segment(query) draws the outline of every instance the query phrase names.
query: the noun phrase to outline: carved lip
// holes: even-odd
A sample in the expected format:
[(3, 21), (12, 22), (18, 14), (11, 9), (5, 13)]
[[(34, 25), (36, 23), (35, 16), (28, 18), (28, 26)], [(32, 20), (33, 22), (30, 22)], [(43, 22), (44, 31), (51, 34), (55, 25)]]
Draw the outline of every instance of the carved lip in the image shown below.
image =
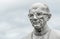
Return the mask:
[(36, 24), (35, 25), (40, 23), (40, 21), (34, 21), (33, 19), (32, 24)]

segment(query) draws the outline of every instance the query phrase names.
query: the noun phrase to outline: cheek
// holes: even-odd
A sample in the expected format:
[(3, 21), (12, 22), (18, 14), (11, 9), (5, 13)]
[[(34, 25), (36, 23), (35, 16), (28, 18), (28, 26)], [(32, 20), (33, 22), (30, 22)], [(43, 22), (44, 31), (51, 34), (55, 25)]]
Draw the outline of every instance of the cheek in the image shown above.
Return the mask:
[(30, 22), (33, 23), (33, 19), (30, 19)]
[(46, 16), (44, 16), (44, 20), (47, 21), (48, 19), (48, 17)]

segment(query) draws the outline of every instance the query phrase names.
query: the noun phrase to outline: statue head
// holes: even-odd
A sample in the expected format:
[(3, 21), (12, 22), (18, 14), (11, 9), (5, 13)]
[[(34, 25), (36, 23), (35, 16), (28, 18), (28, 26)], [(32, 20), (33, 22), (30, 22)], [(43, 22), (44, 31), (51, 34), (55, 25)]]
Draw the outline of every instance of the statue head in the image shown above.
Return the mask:
[(47, 5), (42, 3), (36, 3), (34, 4), (33, 4), (29, 10), (29, 12), (28, 16), (32, 24), (32, 25), (35, 29), (39, 29), (43, 27), (47, 24), (47, 22), (50, 18), (51, 16), (50, 11)]

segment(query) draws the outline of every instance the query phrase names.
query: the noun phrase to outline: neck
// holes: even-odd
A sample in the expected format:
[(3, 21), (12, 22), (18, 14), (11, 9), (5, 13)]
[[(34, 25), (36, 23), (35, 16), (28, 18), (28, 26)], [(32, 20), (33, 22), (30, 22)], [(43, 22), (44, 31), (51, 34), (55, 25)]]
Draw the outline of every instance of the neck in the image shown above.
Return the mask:
[(36, 36), (41, 36), (46, 34), (49, 30), (48, 26), (46, 25), (39, 30), (41, 31), (37, 31), (35, 28), (33, 32)]

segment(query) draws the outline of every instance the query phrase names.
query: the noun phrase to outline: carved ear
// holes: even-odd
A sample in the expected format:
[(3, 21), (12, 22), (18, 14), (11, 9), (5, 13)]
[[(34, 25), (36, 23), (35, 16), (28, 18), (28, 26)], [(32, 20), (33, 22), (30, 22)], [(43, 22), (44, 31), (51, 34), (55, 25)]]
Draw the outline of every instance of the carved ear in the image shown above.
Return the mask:
[(50, 17), (51, 19), (51, 14), (48, 14), (47, 22), (48, 20), (49, 22)]

